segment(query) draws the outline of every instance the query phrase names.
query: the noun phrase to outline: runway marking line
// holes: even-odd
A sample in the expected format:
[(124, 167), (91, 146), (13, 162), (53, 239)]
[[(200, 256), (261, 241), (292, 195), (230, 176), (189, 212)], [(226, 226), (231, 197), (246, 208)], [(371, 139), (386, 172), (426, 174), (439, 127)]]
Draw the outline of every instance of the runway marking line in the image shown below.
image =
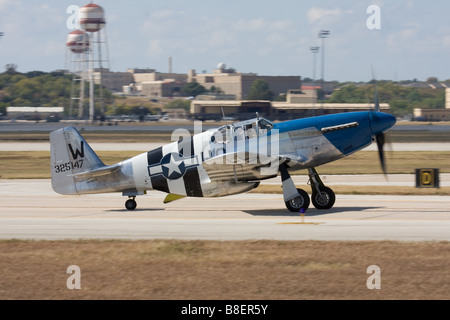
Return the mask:
[(317, 225), (325, 223), (326, 222), (286, 222), (282, 223), (276, 223), (279, 225)]

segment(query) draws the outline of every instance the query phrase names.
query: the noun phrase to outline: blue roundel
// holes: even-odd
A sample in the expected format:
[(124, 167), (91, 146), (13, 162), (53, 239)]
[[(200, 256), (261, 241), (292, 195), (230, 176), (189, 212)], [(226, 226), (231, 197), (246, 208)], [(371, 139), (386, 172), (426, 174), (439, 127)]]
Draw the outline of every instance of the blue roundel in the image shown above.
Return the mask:
[(181, 159), (183, 158), (181, 154), (175, 153), (170, 153), (168, 154), (162, 158), (160, 163), (162, 168), (162, 173), (165, 178), (171, 180), (175, 180), (180, 178), (184, 175), (186, 171), (186, 167), (184, 161)]

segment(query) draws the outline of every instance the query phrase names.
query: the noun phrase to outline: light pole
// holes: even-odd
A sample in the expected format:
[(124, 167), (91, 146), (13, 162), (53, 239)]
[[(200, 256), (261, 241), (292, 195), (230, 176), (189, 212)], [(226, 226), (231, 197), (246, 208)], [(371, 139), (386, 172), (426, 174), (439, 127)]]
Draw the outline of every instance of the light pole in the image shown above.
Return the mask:
[(315, 103), (317, 95), (317, 92), (315, 87), (316, 85), (316, 55), (319, 51), (320, 47), (314, 46), (315, 47), (310, 47), (310, 49), (313, 54), (313, 91), (312, 104), (314, 112), (315, 115)]
[(322, 44), (321, 49), (322, 47), (321, 53), (322, 57), (321, 68), (321, 79), (322, 99), (322, 107), (323, 109), (324, 91), (325, 93), (324, 86), (324, 70), (325, 50), (325, 39), (330, 35), (330, 31), (328, 30), (320, 30), (318, 36), (321, 40)]

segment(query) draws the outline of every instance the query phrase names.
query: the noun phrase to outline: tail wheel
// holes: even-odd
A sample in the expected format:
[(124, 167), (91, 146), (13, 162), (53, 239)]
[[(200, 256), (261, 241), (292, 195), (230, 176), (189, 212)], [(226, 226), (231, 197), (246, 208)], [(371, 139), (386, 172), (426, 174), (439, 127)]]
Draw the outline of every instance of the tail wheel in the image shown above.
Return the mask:
[(328, 209), (332, 208), (335, 202), (335, 194), (332, 189), (323, 186), (321, 187), (320, 188), (320, 194), (316, 191), (313, 192), (312, 197), (312, 202), (315, 208), (322, 210), (324, 209)]
[(299, 196), (293, 199), (286, 202), (285, 203), (288, 210), (292, 212), (298, 212), (302, 209), (307, 210), (310, 204), (310, 202), (309, 195), (305, 191), (301, 189), (297, 189)]
[(134, 199), (130, 199), (126, 201), (125, 204), (126, 209), (130, 210), (134, 210), (137, 206), (137, 204), (135, 200)]

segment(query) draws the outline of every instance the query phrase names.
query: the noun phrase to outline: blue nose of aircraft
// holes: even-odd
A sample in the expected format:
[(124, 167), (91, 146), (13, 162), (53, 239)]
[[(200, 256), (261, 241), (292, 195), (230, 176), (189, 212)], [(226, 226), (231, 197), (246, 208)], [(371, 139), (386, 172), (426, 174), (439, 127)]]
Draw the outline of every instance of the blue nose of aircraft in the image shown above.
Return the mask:
[(394, 126), (396, 122), (396, 118), (390, 114), (378, 112), (370, 112), (369, 119), (370, 117), (370, 123), (372, 134), (375, 135), (382, 133), (388, 130)]

